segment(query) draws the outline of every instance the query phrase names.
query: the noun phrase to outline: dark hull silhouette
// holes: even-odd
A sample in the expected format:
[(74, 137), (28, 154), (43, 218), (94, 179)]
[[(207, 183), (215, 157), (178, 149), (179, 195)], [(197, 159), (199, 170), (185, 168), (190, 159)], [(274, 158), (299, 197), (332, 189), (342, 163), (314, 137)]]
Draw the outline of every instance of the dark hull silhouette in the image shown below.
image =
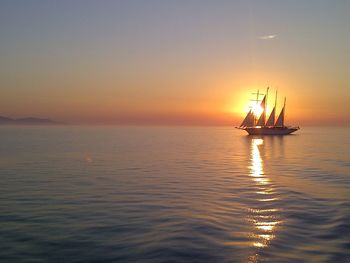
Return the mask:
[(285, 135), (290, 134), (300, 129), (298, 128), (300, 127), (288, 127), (284, 126), (286, 127), (250, 127), (242, 128), (250, 135)]

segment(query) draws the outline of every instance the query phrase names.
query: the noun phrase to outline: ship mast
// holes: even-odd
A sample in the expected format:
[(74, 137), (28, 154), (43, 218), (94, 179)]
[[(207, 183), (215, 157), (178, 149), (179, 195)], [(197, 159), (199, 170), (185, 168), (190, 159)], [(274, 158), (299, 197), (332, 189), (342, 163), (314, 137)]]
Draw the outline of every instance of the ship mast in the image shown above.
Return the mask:
[(266, 121), (267, 113), (267, 109), (268, 95), (269, 87), (267, 87), (266, 96), (266, 101), (264, 109), (265, 118), (264, 119), (265, 121), (264, 126), (266, 126)]
[(275, 98), (275, 102), (274, 106), (276, 107), (277, 105), (277, 94), (278, 90), (276, 88)]
[[(277, 98), (278, 90), (276, 89), (275, 97), (274, 112), (273, 112), (275, 116), (275, 113), (277, 106)], [(274, 115), (272, 126), (273, 124), (274, 128), (276, 126), (274, 122), (275, 122), (275, 117)]]
[[(251, 100), (253, 101), (257, 102), (256, 103), (257, 106), (259, 102), (259, 95), (262, 95), (260, 94), (259, 93), (259, 89), (257, 89), (257, 93), (253, 93), (251, 94), (254, 95), (256, 94), (257, 96), (256, 100)], [(256, 114), (253, 114), (254, 118), (254, 126), (256, 126), (257, 118), (255, 115)]]
[[(267, 110), (266, 112), (267, 103), (267, 99), (269, 87), (267, 87), (267, 90), (265, 94), (260, 94), (258, 89), (257, 93), (253, 93), (255, 96), (255, 94), (257, 95), (257, 99), (253, 101), (257, 102), (256, 103), (256, 107), (258, 107), (260, 103), (261, 108), (262, 106), (263, 111), (259, 117), (254, 115), (254, 126), (266, 126), (266, 118)], [(260, 102), (259, 97), (260, 96), (264, 96), (263, 100)]]

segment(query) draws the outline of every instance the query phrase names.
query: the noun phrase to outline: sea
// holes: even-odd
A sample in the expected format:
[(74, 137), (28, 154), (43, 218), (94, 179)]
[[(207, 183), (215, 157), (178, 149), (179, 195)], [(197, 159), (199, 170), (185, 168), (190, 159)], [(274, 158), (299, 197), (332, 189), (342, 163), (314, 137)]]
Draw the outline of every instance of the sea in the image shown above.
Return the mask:
[(0, 262), (238, 262), (350, 262), (350, 128), (304, 127), (294, 135), (282, 136), (250, 136), (232, 127), (129, 127), (107, 126), (19, 126), (15, 127), (1, 126), (0, 134)]

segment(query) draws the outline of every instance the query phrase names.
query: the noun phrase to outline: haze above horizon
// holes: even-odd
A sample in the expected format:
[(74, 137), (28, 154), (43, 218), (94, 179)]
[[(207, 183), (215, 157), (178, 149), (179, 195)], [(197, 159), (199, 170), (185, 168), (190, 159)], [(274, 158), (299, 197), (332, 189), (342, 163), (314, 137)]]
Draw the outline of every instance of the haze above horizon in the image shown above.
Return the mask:
[(282, 97), (287, 96), (287, 124), (350, 124), (350, 80), (349, 76), (350, 60), (349, 1), (328, 1), (322, 0), (298, 1), (148, 1), (0, 1), (0, 72), (1, 102), (0, 115), (15, 118), (26, 116), (46, 118), (72, 123), (131, 124), (181, 124), (226, 125), (239, 124), (247, 109), (251, 93), (258, 88), (263, 92), (267, 86), (271, 87), (270, 104), (274, 99), (274, 90), (278, 88), (280, 96), (279, 107), (282, 102)]

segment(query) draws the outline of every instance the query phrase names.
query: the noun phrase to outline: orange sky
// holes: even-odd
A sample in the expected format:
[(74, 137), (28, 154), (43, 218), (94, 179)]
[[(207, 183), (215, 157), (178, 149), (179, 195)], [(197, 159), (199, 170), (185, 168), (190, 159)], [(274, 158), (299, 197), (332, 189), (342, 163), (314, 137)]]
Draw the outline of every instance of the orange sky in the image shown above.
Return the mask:
[(269, 102), (273, 103), (275, 88), (279, 90), (279, 106), (283, 100), (283, 96), (287, 96), (286, 124), (303, 125), (350, 124), (350, 80), (349, 76), (350, 60), (350, 37), (348, 29), (350, 22), (348, 12), (350, 5), (346, 3), (331, 4), (326, 2), (312, 1), (305, 3), (266, 3), (262, 5), (259, 1), (224, 3), (204, 3), (200, 6), (189, 3), (167, 3), (151, 2), (146, 6), (141, 4), (115, 3), (102, 4), (78, 2), (74, 5), (64, 1), (54, 6), (50, 3), (16, 4), (0, 4), (0, 9), (4, 11), (0, 27), (4, 41), (0, 51), (1, 116), (16, 117), (34, 116), (50, 118), (69, 123), (132, 124), (238, 125), (247, 111), (251, 95), (258, 87), (262, 92), (270, 85), (271, 94)]

